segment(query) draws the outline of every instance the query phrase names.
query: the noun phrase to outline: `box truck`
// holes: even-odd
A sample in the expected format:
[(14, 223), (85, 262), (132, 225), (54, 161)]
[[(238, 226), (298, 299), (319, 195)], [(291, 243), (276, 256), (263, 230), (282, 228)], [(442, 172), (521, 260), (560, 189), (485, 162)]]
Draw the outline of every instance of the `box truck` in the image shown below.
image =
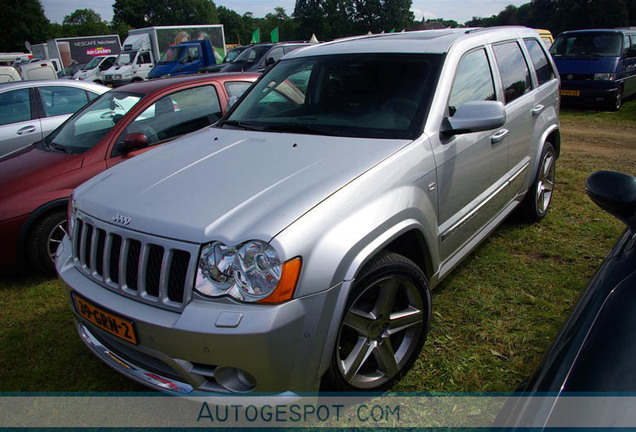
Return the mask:
[(128, 36), (124, 41), (121, 52), (113, 67), (104, 72), (104, 84), (111, 86), (117, 86), (135, 81), (147, 80), (149, 74), (161, 57), (161, 53), (167, 50), (170, 46), (179, 45), (189, 41), (200, 40), (208, 40), (213, 48), (221, 58), (225, 55), (225, 43), (223, 25), (211, 25), (171, 26), (163, 26), (129, 30)]

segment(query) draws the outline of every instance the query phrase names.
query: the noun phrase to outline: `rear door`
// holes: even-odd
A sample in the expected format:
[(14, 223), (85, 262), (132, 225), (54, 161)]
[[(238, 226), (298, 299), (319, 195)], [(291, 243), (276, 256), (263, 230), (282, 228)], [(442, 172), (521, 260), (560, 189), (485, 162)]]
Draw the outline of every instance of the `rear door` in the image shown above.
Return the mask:
[(42, 130), (38, 114), (37, 106), (34, 102), (34, 89), (31, 87), (8, 90), (0, 92), (0, 156), (4, 155), (31, 144), (43, 138)]
[[(477, 233), (500, 212), (506, 201), (506, 183), (504, 179), (507, 168), (508, 156), (508, 141), (506, 129), (502, 128), (498, 130), (461, 134), (441, 139), (441, 145), (434, 147), (435, 157), (438, 165), (437, 180), (439, 207), (439, 218), (440, 258), (444, 261), (449, 259)], [(458, 64), (448, 103), (447, 114), (450, 118), (463, 103), (474, 101), (493, 101), (497, 99), (493, 69), (485, 48), (479, 48), (463, 55)]]
[(46, 136), (60, 125), (74, 113), (88, 103), (88, 101), (98, 95), (83, 89), (67, 86), (62, 86), (40, 86), (36, 91), (36, 96), (40, 105), (42, 134)]
[[(505, 107), (507, 121), (505, 127), (509, 133), (509, 155), (506, 178), (512, 180), (511, 195), (516, 193), (528, 174), (535, 118), (534, 109), (540, 113), (543, 108), (536, 101), (529, 67), (527, 63), (520, 44), (516, 39), (493, 45), (493, 49), (502, 85), (503, 100)], [(512, 200), (512, 195), (508, 196)]]

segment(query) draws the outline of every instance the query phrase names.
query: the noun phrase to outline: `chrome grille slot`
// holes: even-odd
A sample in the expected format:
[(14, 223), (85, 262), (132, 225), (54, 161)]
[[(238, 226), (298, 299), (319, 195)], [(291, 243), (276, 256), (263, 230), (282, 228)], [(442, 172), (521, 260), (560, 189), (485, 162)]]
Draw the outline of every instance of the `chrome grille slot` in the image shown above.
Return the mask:
[(192, 289), (196, 264), (193, 259), (198, 253), (198, 245), (160, 238), (129, 230), (82, 215), (78, 217), (73, 236), (73, 255), (81, 272), (106, 288), (145, 303), (171, 310), (181, 310), (192, 299)]

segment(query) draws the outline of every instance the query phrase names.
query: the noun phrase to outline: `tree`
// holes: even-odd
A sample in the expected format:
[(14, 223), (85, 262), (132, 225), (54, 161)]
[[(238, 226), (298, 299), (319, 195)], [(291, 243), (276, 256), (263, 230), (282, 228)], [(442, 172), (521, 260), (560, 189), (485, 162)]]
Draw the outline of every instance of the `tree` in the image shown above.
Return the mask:
[(388, 32), (393, 29), (401, 30), (409, 27), (414, 20), (414, 16), (410, 9), (412, 2), (411, 0), (353, 0), (353, 14), (356, 30), (358, 34), (364, 34), (368, 32), (377, 33), (384, 31)]
[(87, 36), (105, 34), (111, 33), (111, 30), (107, 24), (102, 20), (100, 15), (92, 9), (77, 9), (72, 13), (64, 17), (62, 28), (63, 36)]
[(8, 51), (25, 52), (25, 40), (34, 44), (44, 42), (46, 39), (49, 22), (45, 15), (41, 4), (39, 0), (0, 0), (0, 27), (2, 31), (0, 35), (0, 46), (3, 51)]
[(218, 6), (217, 11), (220, 23), (224, 25), (224, 32), (227, 43), (238, 44), (249, 42), (249, 32), (245, 27), (241, 15), (223, 6)]
[(218, 16), (214, 2), (210, 0), (172, 0), (168, 2), (161, 0), (116, 0), (113, 6), (114, 13), (113, 24), (118, 25), (121, 23), (125, 23), (135, 28), (150, 26), (165, 25), (180, 25), (209, 24), (218, 23)]

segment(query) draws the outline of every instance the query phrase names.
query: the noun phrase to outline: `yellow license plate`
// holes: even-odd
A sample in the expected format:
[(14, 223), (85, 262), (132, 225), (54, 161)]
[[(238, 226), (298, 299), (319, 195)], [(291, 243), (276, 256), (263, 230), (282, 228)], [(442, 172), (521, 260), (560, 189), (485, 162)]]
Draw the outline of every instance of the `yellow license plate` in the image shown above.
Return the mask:
[(560, 93), (563, 96), (580, 96), (580, 91), (578, 90), (561, 90)]
[(78, 314), (100, 328), (118, 337), (134, 344), (137, 344), (133, 321), (119, 316), (100, 307), (95, 306), (75, 293), (72, 293), (72, 297), (75, 308)]

